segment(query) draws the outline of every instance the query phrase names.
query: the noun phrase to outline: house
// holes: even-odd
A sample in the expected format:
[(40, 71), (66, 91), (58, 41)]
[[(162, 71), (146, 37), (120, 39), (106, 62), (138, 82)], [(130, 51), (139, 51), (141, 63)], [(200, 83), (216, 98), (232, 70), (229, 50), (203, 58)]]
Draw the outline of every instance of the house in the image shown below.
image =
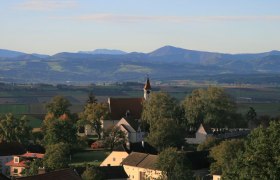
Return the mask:
[(28, 163), (37, 158), (42, 159), (44, 156), (44, 154), (38, 153), (31, 153), (27, 152), (27, 153), (21, 155), (13, 156), (13, 159), (5, 164), (7, 165), (5, 166), (10, 166), (10, 176), (15, 176), (15, 177), (19, 176), (23, 176), (23, 173), (24, 171), (28, 171), (29, 165), (28, 167)]
[(146, 133), (145, 132), (141, 130), (140, 121), (130, 117), (123, 117), (115, 126), (115, 127), (119, 127), (121, 131), (122, 130), (126, 134), (128, 141), (133, 143), (135, 142), (139, 142), (143, 141), (144, 137)]
[(195, 134), (195, 137), (193, 138), (187, 138), (185, 139), (187, 143), (192, 144), (200, 144), (204, 142), (208, 137), (214, 137), (218, 139), (227, 139), (241, 137), (247, 136), (250, 132), (250, 130), (249, 129), (239, 128), (230, 129), (226, 128), (211, 128), (206, 125), (202, 124), (201, 123), (198, 129)]
[(17, 143), (13, 143), (1, 142), (0, 145), (0, 174), (7, 175), (9, 175), (10, 171), (9, 166), (6, 166), (6, 163), (11, 161), (12, 160), (14, 155), (20, 155), (24, 153), (25, 151), (25, 149), (21, 144)]
[(27, 180), (81, 180), (81, 178), (78, 174), (74, 169), (68, 168), (69, 169), (65, 169), (49, 172), (45, 173), (36, 175), (23, 177), (18, 177), (14, 179)]
[(114, 149), (106, 159), (102, 162), (100, 166), (117, 166), (121, 165), (122, 161), (131, 153), (134, 152), (138, 152), (151, 154), (155, 154), (156, 155), (158, 153), (156, 149), (146, 142), (142, 141), (143, 142), (132, 143), (128, 143), (115, 148)]
[[(94, 167), (98, 170), (104, 175), (104, 180), (128, 180), (129, 178), (125, 171), (123, 166), (101, 166), (99, 167)], [(86, 169), (85, 167), (76, 167), (75, 169), (77, 173), (81, 176)]]
[(221, 175), (213, 175), (213, 180), (221, 180), (221, 178), (222, 180)]
[(126, 173), (128, 174), (130, 180), (136, 180), (153, 179), (157, 179), (163, 176), (163, 175), (162, 171), (158, 170), (156, 167), (157, 157), (159, 156), (144, 153), (132, 152), (128, 157), (123, 160), (122, 164)]
[(195, 138), (186, 138), (187, 143), (192, 144), (200, 144), (204, 142), (207, 138), (208, 137), (213, 136), (213, 131), (208, 126), (201, 124), (200, 125), (198, 129), (195, 134)]

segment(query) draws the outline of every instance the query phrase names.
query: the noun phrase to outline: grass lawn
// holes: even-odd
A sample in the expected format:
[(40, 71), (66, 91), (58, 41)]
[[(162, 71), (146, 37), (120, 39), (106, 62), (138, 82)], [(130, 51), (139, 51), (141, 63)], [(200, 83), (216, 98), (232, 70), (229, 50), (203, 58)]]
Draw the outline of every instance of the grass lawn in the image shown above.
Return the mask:
[(70, 164), (70, 166), (82, 166), (86, 163), (87, 164), (96, 165), (96, 166), (100, 165), (103, 160), (109, 155), (109, 153), (108, 151), (90, 150), (88, 151), (84, 151), (76, 153), (73, 155), (72, 156), (72, 160)]

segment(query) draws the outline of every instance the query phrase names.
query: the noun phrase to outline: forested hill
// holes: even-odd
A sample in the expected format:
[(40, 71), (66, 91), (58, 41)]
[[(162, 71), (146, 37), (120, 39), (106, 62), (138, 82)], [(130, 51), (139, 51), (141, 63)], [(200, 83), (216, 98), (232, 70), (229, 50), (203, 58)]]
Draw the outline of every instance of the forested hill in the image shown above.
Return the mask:
[(162, 80), (178, 80), (183, 79), (206, 80), (211, 80), (230, 83), (238, 82), (247, 83), (280, 83), (280, 51), (272, 51), (263, 53), (251, 54), (230, 54), (189, 50), (170, 46), (166, 46), (149, 53), (136, 53), (138, 52), (127, 53), (115, 50), (113, 51), (108, 50), (96, 51), (94, 53), (88, 52), (71, 53), (63, 52), (51, 56), (39, 54), (29, 54), (7, 50), (0, 50), (0, 75), (1, 81), (10, 82), (25, 82), (63, 83), (67, 81), (73, 82), (120, 81), (133, 81), (142, 80), (148, 73), (153, 79)]

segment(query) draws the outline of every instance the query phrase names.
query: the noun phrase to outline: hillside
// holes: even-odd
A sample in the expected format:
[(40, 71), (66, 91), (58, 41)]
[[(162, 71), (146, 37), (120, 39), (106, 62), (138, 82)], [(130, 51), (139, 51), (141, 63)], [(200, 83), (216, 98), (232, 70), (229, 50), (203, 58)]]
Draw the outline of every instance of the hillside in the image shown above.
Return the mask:
[(50, 56), (22, 53), (10, 55), (1, 56), (0, 67), (1, 80), (5, 82), (36, 82), (53, 83), (78, 82), (85, 82), (108, 81), (112, 82), (119, 81), (134, 81), (143, 80), (146, 74), (150, 74), (150, 76), (157, 80), (178, 80), (183, 79), (206, 80), (212, 80), (220, 82), (225, 81), (229, 83), (238, 82), (251, 83), (249, 82), (260, 83), (280, 83), (279, 74), (280, 76), (280, 52), (276, 51), (254, 54), (227, 54), (221, 53), (190, 50), (170, 46), (166, 46), (149, 53), (130, 53), (112, 54), (72, 53), (63, 52)]

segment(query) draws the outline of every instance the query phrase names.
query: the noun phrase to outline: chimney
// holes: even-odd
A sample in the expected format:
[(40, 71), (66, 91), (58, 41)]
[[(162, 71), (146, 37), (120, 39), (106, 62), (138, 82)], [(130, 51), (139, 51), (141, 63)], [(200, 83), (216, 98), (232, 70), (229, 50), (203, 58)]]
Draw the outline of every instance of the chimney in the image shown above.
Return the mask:
[(145, 148), (145, 143), (146, 142), (142, 141), (142, 147)]
[(130, 149), (130, 142), (126, 142), (126, 147), (129, 151)]

